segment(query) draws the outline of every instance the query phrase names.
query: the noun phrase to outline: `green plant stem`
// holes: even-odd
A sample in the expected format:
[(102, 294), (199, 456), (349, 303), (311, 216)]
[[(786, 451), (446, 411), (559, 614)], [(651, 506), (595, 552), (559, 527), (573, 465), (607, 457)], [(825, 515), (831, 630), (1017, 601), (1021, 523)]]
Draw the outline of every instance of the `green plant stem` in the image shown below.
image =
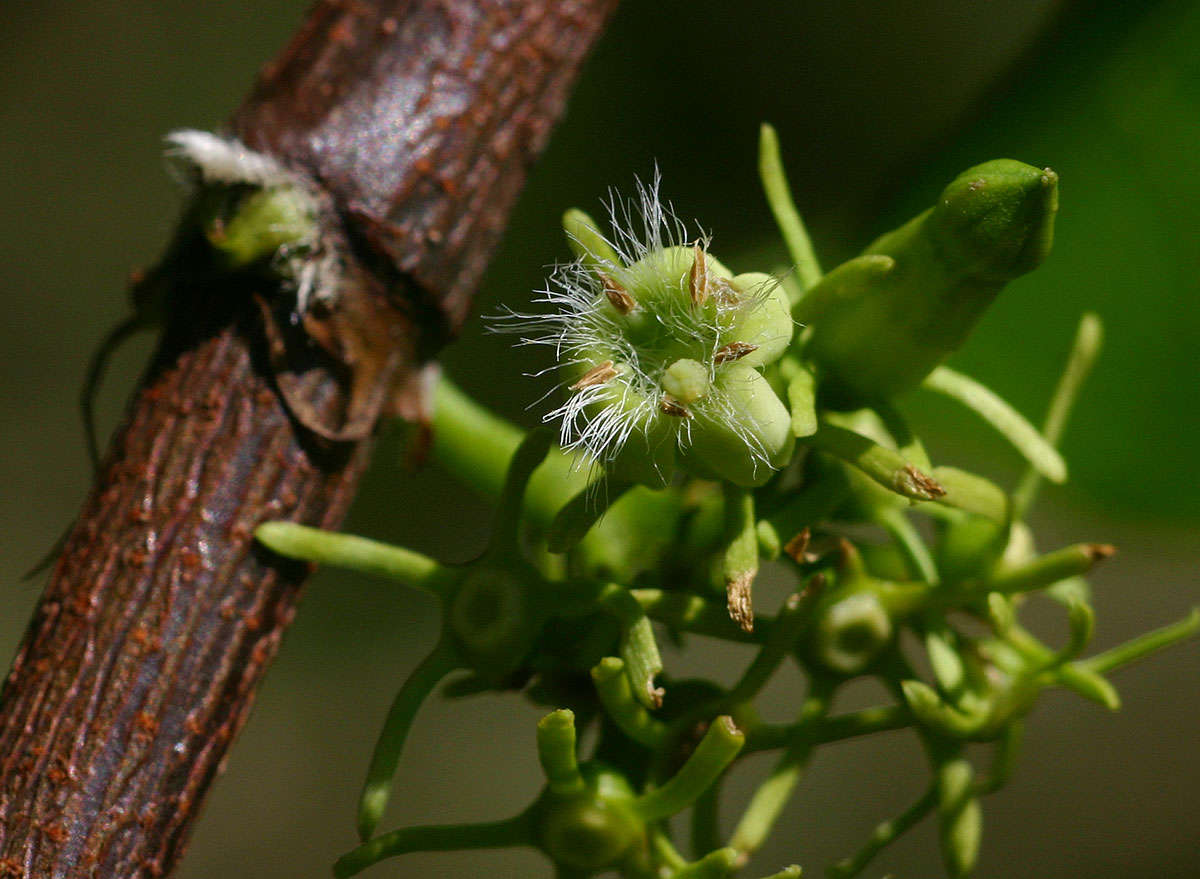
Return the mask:
[(1060, 454), (1027, 420), (1008, 403), (988, 388), (973, 379), (946, 366), (939, 366), (923, 380), (923, 387), (954, 399), (973, 411), (1005, 438), (1029, 463), (1040, 475), (1057, 483), (1066, 482), (1067, 467)]
[(265, 522), (255, 532), (256, 538), (271, 550), (292, 558), (389, 578), (435, 595), (443, 596), (456, 577), (456, 572), (417, 552), (366, 538), (332, 532), (288, 522)]
[(936, 585), (940, 580), (936, 564), (928, 547), (913, 523), (903, 511), (894, 507), (884, 507), (875, 511), (878, 521), (896, 543), (906, 561), (917, 578), (931, 585)]
[(1110, 546), (1095, 544), (1076, 544), (1040, 556), (1024, 564), (1000, 570), (978, 587), (985, 591), (1011, 594), (1039, 589), (1064, 579), (1086, 573), (1099, 561), (1110, 556), (1114, 550)]
[(933, 811), (938, 801), (936, 789), (931, 787), (915, 802), (909, 808), (893, 819), (880, 823), (860, 850), (850, 857), (829, 868), (826, 873), (833, 879), (851, 879), (861, 873), (881, 851), (917, 824)]
[(551, 522), (547, 535), (547, 547), (553, 553), (563, 553), (573, 548), (625, 493), (632, 488), (632, 484), (609, 480), (597, 488), (585, 487), (563, 505)]
[(725, 701), (731, 709), (754, 698), (766, 684), (792, 650), (809, 617), (812, 601), (802, 592), (790, 594), (775, 619), (765, 643), (745, 672), (729, 693)]
[(345, 879), (386, 858), (420, 851), (446, 851), (512, 847), (533, 844), (531, 820), (526, 812), (512, 818), (499, 821), (471, 824), (441, 825), (401, 828), (370, 840), (339, 858), (334, 865), (334, 877)]
[(694, 856), (701, 857), (721, 847), (721, 841), (719, 825), (720, 803), (723, 778), (719, 777), (696, 801), (691, 814), (690, 827), (691, 846)]
[[(518, 428), (474, 402), (448, 379), (444, 377), (439, 380), (435, 394), (433, 425), (435, 456), (448, 471), (462, 482), (491, 498), (500, 497), (511, 459), (521, 441), (522, 433)], [(573, 458), (553, 448), (543, 464), (534, 471), (525, 494), (525, 512), (532, 522), (543, 528), (547, 526), (562, 506), (589, 482), (587, 468), (576, 467)]]
[(745, 737), (728, 716), (719, 716), (712, 721), (704, 737), (681, 769), (662, 786), (644, 793), (634, 801), (632, 808), (637, 815), (647, 822), (663, 820), (688, 807), (709, 787), (733, 760), (744, 745)]
[(756, 791), (734, 831), (729, 844), (745, 856), (753, 852), (762, 845), (792, 794), (811, 756), (815, 743), (814, 732), (828, 710), (836, 684), (825, 678), (812, 678), (810, 685), (810, 691), (802, 707), (793, 740), (767, 779)]
[(576, 733), (573, 711), (561, 709), (545, 716), (539, 721), (537, 729), (537, 748), (539, 759), (548, 783), (548, 787), (554, 794), (566, 796), (584, 791), (585, 783), (579, 768), (576, 751)]
[(422, 702), (445, 676), (463, 666), (457, 651), (444, 639), (434, 649), (414, 670), (395, 697), (375, 746), (360, 799), (357, 822), (360, 839), (369, 839), (374, 833), (389, 800), (392, 783), (411, 725)]
[[(847, 739), (882, 732), (906, 728), (912, 724), (913, 719), (906, 706), (878, 706), (831, 717), (825, 717), (815, 727), (811, 735), (815, 744), (828, 744)], [(750, 753), (783, 747), (795, 739), (801, 731), (798, 724), (762, 724), (749, 730), (746, 753)]]
[(792, 198), (782, 163), (777, 134), (771, 125), (764, 123), (760, 130), (759, 157), (759, 174), (767, 200), (794, 264), (796, 273), (802, 287), (806, 291), (814, 286), (822, 277), (822, 272), (804, 224)]
[(637, 600), (649, 617), (662, 623), (675, 630), (746, 643), (764, 643), (774, 620), (757, 617), (754, 632), (745, 632), (732, 622), (725, 610), (693, 594), (655, 589), (630, 589), (630, 594)]
[[(1103, 327), (1099, 317), (1091, 312), (1082, 315), (1071, 349), (1068, 360), (1051, 399), (1041, 433), (1047, 442), (1055, 447), (1060, 443), (1071, 411), (1079, 394), (1099, 355), (1103, 338)], [(1042, 475), (1032, 466), (1025, 472), (1013, 493), (1014, 515), (1022, 520), (1036, 497)]]
[(551, 432), (543, 427), (529, 432), (521, 441), (509, 460), (509, 465), (493, 516), (489, 548), (489, 552), (511, 557), (518, 557), (520, 553), (520, 528), (525, 495), (532, 475), (546, 458), (551, 448)]
[(633, 696), (648, 709), (660, 707), (663, 692), (655, 686), (655, 678), (664, 669), (661, 657), (650, 620), (641, 604), (627, 589), (616, 584), (608, 584), (600, 591), (595, 604), (604, 607), (616, 615), (621, 625), (621, 635), (619, 651), (631, 685)]
[(657, 749), (665, 743), (668, 737), (668, 727), (661, 721), (653, 717), (646, 708), (634, 698), (629, 676), (625, 672), (625, 663), (617, 657), (606, 657), (592, 669), (591, 675), (599, 697), (608, 715), (627, 736), (651, 749)]
[(946, 492), (935, 479), (921, 472), (896, 451), (889, 449), (858, 433), (823, 421), (817, 432), (805, 440), (815, 447), (848, 463), (885, 488), (911, 500), (927, 501), (939, 498)]
[(1181, 620), (1135, 638), (1109, 650), (1091, 657), (1076, 664), (1096, 674), (1102, 674), (1125, 666), (1142, 659), (1156, 652), (1195, 635), (1200, 631), (1200, 608), (1193, 608), (1189, 615)]
[(987, 777), (976, 782), (975, 794), (980, 797), (992, 794), (1003, 788), (1010, 778), (1015, 768), (1023, 735), (1023, 724), (1018, 720), (1014, 720), (1005, 726), (994, 747), (993, 758)]

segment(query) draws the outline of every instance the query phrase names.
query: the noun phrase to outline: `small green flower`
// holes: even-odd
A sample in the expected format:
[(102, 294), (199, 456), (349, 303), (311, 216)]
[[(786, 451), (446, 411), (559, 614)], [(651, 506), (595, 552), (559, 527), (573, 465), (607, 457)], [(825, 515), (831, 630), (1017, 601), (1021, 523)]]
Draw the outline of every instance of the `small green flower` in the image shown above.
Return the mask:
[(525, 334), (524, 342), (553, 346), (567, 394), (565, 402), (545, 417), (560, 422), (562, 446), (584, 452), (615, 480), (663, 487), (677, 470), (747, 486), (760, 485), (790, 459), (794, 441), (790, 413), (759, 370), (780, 358), (791, 342), (793, 328), (787, 296), (777, 278), (761, 273), (734, 274), (707, 252), (707, 238), (688, 239), (685, 227), (659, 199), (657, 178), (650, 187), (639, 187), (637, 206), (612, 200), (609, 205), (613, 232), (606, 239), (592, 220), (577, 209), (567, 212), (563, 223), (577, 260), (556, 269), (539, 301), (552, 307), (548, 314), (508, 314), (501, 319), (502, 329)]

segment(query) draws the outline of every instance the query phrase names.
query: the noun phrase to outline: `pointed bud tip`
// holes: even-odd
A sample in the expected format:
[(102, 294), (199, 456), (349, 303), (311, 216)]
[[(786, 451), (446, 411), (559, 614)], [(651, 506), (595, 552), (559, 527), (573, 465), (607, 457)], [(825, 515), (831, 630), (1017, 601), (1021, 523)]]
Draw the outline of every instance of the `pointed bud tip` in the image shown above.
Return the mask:
[(1054, 218), (1058, 207), (1058, 175), (1050, 168), (1040, 168), (1013, 160), (1002, 159), (987, 162), (969, 169), (960, 175), (945, 188), (934, 211), (932, 221), (943, 244), (968, 272), (988, 280), (1005, 281), (1029, 272), (1043, 261), (1052, 246)]

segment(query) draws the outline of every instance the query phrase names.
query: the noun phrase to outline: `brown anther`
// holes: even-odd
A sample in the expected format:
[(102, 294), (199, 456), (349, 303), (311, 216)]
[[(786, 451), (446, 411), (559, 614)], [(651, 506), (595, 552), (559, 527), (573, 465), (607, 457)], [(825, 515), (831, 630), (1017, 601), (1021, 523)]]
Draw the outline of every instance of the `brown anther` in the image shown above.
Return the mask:
[(664, 395), (659, 404), (660, 410), (665, 414), (682, 418), (691, 418), (692, 414), (688, 408), (672, 397), (668, 395)]
[(807, 556), (807, 552), (811, 537), (811, 529), (807, 526), (788, 541), (783, 548), (784, 553), (798, 563), (804, 563), (808, 561)]
[(605, 295), (620, 314), (628, 314), (636, 307), (636, 302), (624, 287), (614, 279), (602, 272), (596, 272), (602, 284)]
[(703, 249), (698, 245), (694, 245), (693, 251), (694, 255), (694, 260), (689, 277), (689, 289), (692, 305), (696, 307), (703, 305), (708, 298), (710, 290), (710, 280), (707, 262)]
[(1088, 544), (1084, 546), (1085, 551), (1093, 562), (1098, 562), (1108, 558), (1115, 554), (1117, 550), (1115, 546), (1108, 544)]
[(714, 353), (713, 360), (714, 364), (719, 365), (729, 362), (736, 361), (757, 350), (758, 346), (748, 343), (739, 341), (735, 341), (720, 348)]
[(580, 390), (587, 387), (605, 383), (620, 373), (611, 360), (606, 360), (588, 370), (580, 379), (570, 386), (570, 390)]

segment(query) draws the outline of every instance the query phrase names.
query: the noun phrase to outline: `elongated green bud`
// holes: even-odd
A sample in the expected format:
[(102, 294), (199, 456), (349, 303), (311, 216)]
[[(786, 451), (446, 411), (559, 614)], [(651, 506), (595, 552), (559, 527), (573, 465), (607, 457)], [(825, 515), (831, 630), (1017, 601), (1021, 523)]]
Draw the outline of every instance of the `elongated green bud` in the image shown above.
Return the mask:
[(934, 207), (872, 243), (861, 257), (833, 271), (798, 304), (795, 318), (812, 324), (812, 336), (805, 353), (820, 367), (832, 404), (841, 407), (902, 393), (915, 386), (951, 352), (959, 348), (982, 314), (1006, 282), (1035, 268), (1050, 250), (1057, 202), (1057, 174), (1010, 160), (997, 160), (968, 169), (945, 189)]

